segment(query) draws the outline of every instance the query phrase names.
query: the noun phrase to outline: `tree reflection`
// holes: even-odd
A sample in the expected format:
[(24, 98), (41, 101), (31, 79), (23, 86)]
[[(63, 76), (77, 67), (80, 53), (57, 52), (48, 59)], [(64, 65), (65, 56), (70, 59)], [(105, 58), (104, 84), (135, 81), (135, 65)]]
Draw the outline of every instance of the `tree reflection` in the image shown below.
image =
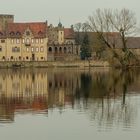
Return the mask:
[(137, 104), (133, 101), (129, 100), (134, 96), (134, 91), (138, 93), (140, 91), (139, 84), (140, 75), (138, 69), (130, 69), (126, 71), (117, 69), (113, 70), (114, 69), (91, 68), (90, 71), (75, 69), (29, 69), (9, 70), (11, 69), (4, 70), (0, 70), (0, 123), (3, 120), (7, 120), (7, 122), (14, 121), (15, 112), (21, 113), (29, 113), (30, 112), (47, 114), (49, 109), (53, 110), (54, 108), (58, 108), (62, 114), (65, 108), (69, 106), (73, 109), (77, 109), (84, 112), (88, 115), (91, 120), (95, 122), (100, 126), (106, 126), (106, 125), (110, 127), (117, 124), (124, 123), (124, 126), (130, 126), (135, 119), (137, 112)]
[[(85, 90), (89, 92), (88, 94), (90, 98), (90, 102), (93, 104), (89, 103), (87, 108), (89, 108), (87, 115), (88, 114), (92, 115), (90, 116), (92, 120), (96, 120), (101, 126), (106, 124), (108, 125), (112, 125), (117, 122), (124, 122), (126, 126), (131, 125), (135, 119), (136, 115), (136, 109), (138, 109), (132, 105), (136, 104), (133, 102), (129, 102), (129, 98), (134, 95), (128, 96), (126, 95), (128, 94), (132, 94), (132, 92), (129, 88), (136, 82), (138, 82), (139, 73), (136, 69), (132, 70), (124, 71), (120, 70), (110, 71), (107, 73), (98, 73), (91, 75), (92, 79), (90, 82), (90, 88)], [(82, 84), (82, 80), (86, 80), (81, 78), (81, 82)], [(84, 90), (81, 86), (81, 90), (78, 91)], [(121, 98), (122, 96), (122, 100), (120, 100)], [(81, 92), (78, 93), (81, 94)], [(85, 76), (86, 78), (86, 73)], [(88, 112), (91, 111), (90, 113)]]

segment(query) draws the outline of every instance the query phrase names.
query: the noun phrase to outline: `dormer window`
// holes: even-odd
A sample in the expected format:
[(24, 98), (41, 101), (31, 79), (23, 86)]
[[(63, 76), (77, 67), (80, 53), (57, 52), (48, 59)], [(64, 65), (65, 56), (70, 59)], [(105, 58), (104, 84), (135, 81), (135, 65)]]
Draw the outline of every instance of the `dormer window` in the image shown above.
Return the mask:
[(30, 35), (30, 31), (26, 31), (26, 35), (29, 36)]
[(40, 31), (39, 30), (38, 35), (42, 35), (43, 33), (44, 32)]
[(16, 34), (12, 31), (13, 32), (10, 32), (11, 37), (12, 36)]
[(20, 35), (22, 34), (18, 31), (18, 32), (15, 34), (19, 36)]
[(0, 32), (0, 36), (3, 36), (3, 34), (4, 33)]

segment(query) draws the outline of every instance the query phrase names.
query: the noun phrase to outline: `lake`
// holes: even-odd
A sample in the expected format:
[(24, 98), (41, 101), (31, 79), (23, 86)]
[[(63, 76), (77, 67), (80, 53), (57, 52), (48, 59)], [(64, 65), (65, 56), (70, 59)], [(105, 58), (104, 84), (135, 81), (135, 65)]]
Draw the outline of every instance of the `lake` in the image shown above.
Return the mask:
[(81, 69), (75, 68), (31, 68), (29, 69), (0, 69), (0, 139), (3, 140), (94, 140), (92, 139), (100, 140), (104, 139), (105, 140), (139, 140), (140, 138), (140, 69), (118, 70), (120, 69), (102, 68)]

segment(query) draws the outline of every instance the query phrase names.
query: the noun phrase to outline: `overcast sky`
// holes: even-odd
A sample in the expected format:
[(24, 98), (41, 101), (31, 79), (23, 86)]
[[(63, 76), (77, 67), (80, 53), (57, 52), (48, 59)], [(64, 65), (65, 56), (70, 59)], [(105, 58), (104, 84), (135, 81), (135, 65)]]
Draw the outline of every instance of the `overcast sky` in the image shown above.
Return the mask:
[(48, 22), (53, 24), (55, 25), (59, 22), (59, 18), (61, 20), (62, 24), (66, 27), (67, 27), (78, 22), (83, 22), (88, 19), (87, 18), (88, 16), (92, 14), (92, 12), (98, 8), (109, 8), (116, 9), (127, 8), (135, 12), (137, 19), (138, 23), (140, 20), (140, 0), (0, 0), (0, 14), (14, 14), (15, 16), (15, 22), (29, 22), (34, 21), (32, 22), (39, 21), (44, 21), (48, 20)]

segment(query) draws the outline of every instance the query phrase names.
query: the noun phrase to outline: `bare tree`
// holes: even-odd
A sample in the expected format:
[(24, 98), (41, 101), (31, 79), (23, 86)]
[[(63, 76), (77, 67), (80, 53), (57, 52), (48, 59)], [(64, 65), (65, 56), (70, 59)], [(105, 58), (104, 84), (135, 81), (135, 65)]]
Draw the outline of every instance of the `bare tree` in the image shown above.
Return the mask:
[(75, 37), (76, 44), (79, 45), (81, 44), (81, 39), (80, 32), (82, 29), (82, 23), (78, 22), (80, 23), (77, 23), (74, 25)]
[(74, 26), (74, 30), (77, 32), (80, 32), (82, 28), (82, 23), (78, 22), (80, 23), (76, 23)]
[[(96, 32), (98, 35), (101, 41), (103, 41), (106, 47), (107, 46), (113, 52), (115, 57), (117, 57), (121, 64), (124, 65), (126, 64), (126, 60), (128, 59), (130, 55), (133, 56), (134, 56), (132, 52), (130, 52), (127, 48), (127, 37), (135, 33), (136, 25), (136, 19), (134, 15), (134, 13), (127, 9), (117, 10), (106, 9), (102, 10), (101, 9), (97, 9), (93, 14), (92, 16), (89, 16), (88, 20), (88, 24), (90, 28), (90, 31)], [(124, 54), (123, 58), (118, 55), (117, 52), (114, 51), (114, 46), (120, 47), (124, 48), (121, 50), (125, 53)], [(122, 40), (120, 44), (117, 44), (119, 40), (118, 39)], [(122, 46), (117, 46), (117, 45), (121, 45)], [(127, 63), (128, 65), (128, 62)]]

